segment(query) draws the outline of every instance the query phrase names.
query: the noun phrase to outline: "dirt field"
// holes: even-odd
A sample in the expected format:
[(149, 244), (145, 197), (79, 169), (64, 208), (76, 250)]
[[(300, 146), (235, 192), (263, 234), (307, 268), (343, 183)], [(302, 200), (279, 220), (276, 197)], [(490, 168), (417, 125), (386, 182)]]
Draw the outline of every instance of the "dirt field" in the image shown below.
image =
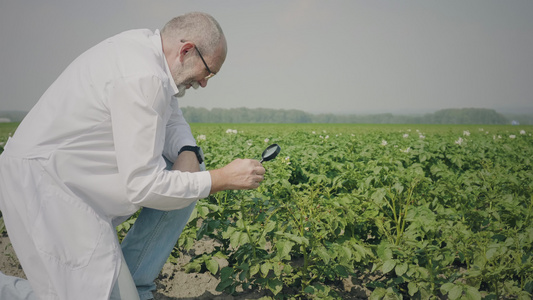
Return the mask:
[[(268, 294), (263, 291), (247, 292), (234, 295), (223, 294), (214, 290), (219, 283), (219, 279), (209, 273), (186, 273), (182, 271), (182, 267), (190, 260), (192, 255), (204, 252), (214, 246), (210, 241), (203, 240), (196, 243), (194, 248), (190, 253), (181, 255), (176, 265), (167, 263), (156, 281), (157, 289), (154, 295), (154, 300), (182, 300), (191, 299), (208, 300), (212, 299), (217, 300), (231, 300), (260, 299)], [(17, 259), (8, 237), (4, 236), (0, 238), (0, 271), (7, 275), (25, 278), (24, 273)], [(356, 300), (363, 299), (367, 299), (370, 293), (361, 283), (360, 279), (348, 279), (342, 282), (344, 293), (343, 299), (351, 299)]]

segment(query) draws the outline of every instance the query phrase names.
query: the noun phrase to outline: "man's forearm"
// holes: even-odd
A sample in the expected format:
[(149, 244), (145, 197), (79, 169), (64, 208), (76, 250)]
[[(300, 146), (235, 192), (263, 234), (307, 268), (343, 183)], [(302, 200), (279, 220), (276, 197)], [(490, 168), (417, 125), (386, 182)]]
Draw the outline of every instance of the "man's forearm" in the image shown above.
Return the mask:
[(172, 170), (177, 170), (185, 172), (196, 172), (200, 171), (199, 163), (195, 153), (190, 151), (183, 151), (178, 157), (175, 162), (172, 168)]

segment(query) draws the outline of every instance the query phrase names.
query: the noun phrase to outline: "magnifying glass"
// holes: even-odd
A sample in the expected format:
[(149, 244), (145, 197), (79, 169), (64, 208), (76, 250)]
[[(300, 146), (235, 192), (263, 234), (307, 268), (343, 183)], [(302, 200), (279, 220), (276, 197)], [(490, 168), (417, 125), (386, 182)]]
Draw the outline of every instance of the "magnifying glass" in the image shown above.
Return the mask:
[(269, 161), (273, 159), (279, 154), (281, 149), (279, 145), (277, 144), (272, 144), (265, 149), (262, 154), (262, 159), (260, 160), (260, 164), (261, 163), (265, 161)]

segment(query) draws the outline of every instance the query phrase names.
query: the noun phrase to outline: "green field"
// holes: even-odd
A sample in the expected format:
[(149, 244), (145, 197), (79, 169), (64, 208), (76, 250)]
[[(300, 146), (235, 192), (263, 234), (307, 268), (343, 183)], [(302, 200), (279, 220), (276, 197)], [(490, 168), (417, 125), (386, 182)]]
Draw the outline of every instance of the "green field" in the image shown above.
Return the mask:
[[(192, 246), (197, 239), (208, 238), (218, 242), (215, 250), (197, 257), (187, 265), (186, 271), (211, 272), (221, 279), (218, 290), (232, 293), (241, 289), (266, 289), (272, 299), (343, 299), (351, 296), (339, 282), (350, 277), (372, 292), (371, 299), (531, 299), (533, 294), (533, 126), (452, 125), (262, 124), (193, 124), (193, 133), (204, 150), (208, 169), (220, 167), (237, 158), (259, 158), (264, 147), (277, 142), (283, 150), (275, 160), (263, 163), (268, 173), (259, 189), (250, 191), (229, 191), (218, 193), (200, 201), (170, 260)], [(0, 143), (14, 127), (2, 124), (0, 128)], [(121, 237), (134, 218), (117, 228)]]
[(0, 123), (0, 146), (7, 141), (8, 137), (14, 133), (19, 123)]
[[(532, 126), (428, 125), (266, 124), (232, 124), (214, 125), (192, 124), (193, 130), (205, 152), (209, 167), (217, 168), (237, 157), (258, 158), (263, 148), (271, 143), (278, 143), (283, 150), (276, 161), (265, 163), (267, 171), (266, 179), (258, 191), (222, 192), (199, 203), (196, 223), (201, 220), (202, 227), (191, 226), (182, 237), (180, 245), (187, 248), (196, 239), (207, 236), (220, 242), (222, 246), (212, 253), (206, 253), (191, 264), (191, 270), (208, 270), (213, 273), (219, 273), (222, 281), (218, 288), (227, 292), (235, 291), (237, 287), (269, 289), (276, 297), (338, 298), (347, 297), (336, 285), (342, 277), (365, 275), (374, 279), (365, 283), (375, 298), (472, 299), (531, 298), (533, 286), (533, 224), (533, 173), (532, 169), (533, 143)], [(219, 270), (214, 256), (229, 260), (230, 266)]]

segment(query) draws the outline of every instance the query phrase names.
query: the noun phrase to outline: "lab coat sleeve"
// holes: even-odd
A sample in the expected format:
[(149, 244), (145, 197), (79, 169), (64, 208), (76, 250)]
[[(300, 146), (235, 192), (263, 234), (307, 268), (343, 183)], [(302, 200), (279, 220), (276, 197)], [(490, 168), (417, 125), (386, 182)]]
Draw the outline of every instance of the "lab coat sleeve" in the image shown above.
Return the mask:
[(165, 114), (171, 113), (169, 101), (176, 100), (166, 95), (161, 80), (155, 76), (146, 78), (123, 78), (114, 80), (109, 86), (108, 106), (110, 113), (119, 177), (125, 188), (125, 193), (128, 200), (137, 205), (164, 210), (169, 210), (183, 208), (198, 199), (208, 197), (211, 185), (211, 179), (208, 172), (197, 172), (193, 173), (165, 170), (165, 163), (162, 155), (165, 142), (166, 122)]
[(172, 108), (172, 114), (168, 123), (166, 127), (166, 136), (164, 150), (163, 154), (166, 158), (172, 162), (176, 160), (179, 150), (184, 146), (188, 145), (195, 146), (196, 142), (193, 136), (189, 125), (184, 118), (181, 110), (178, 106), (178, 102), (177, 99), (173, 99), (170, 104)]

